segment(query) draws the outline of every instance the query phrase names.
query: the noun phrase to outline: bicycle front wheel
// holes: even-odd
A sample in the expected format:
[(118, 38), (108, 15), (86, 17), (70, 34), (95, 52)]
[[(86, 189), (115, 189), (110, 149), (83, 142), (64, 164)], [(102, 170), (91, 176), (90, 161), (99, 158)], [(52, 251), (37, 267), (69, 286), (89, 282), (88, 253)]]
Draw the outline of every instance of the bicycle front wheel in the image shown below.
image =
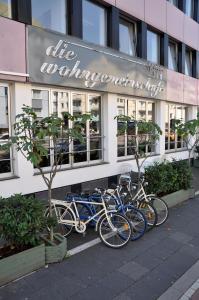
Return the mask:
[(147, 196), (147, 200), (149, 200), (149, 201), (156, 210), (157, 214), (157, 221), (156, 226), (159, 226), (163, 224), (168, 219), (169, 211), (168, 206), (164, 200), (160, 198), (154, 197), (156, 196), (149, 196), (151, 195)]
[(125, 207), (124, 205), (125, 214), (129, 221), (130, 221), (132, 229), (132, 233), (131, 240), (133, 241), (138, 239), (142, 237), (144, 234), (146, 230), (147, 226), (147, 222), (145, 217), (143, 213), (138, 209), (131, 205), (126, 205)]
[(132, 233), (131, 225), (128, 219), (124, 216), (117, 213), (108, 213), (108, 218), (105, 216), (101, 218), (99, 225), (99, 234), (101, 239), (105, 244), (106, 245), (112, 248), (120, 248), (126, 245), (129, 241), (131, 237)]
[(147, 230), (149, 230), (153, 228), (156, 224), (157, 222), (157, 218), (158, 218), (156, 210), (151, 203), (145, 201), (141, 201), (140, 203), (139, 201), (138, 207), (144, 215), (146, 219), (147, 223)]

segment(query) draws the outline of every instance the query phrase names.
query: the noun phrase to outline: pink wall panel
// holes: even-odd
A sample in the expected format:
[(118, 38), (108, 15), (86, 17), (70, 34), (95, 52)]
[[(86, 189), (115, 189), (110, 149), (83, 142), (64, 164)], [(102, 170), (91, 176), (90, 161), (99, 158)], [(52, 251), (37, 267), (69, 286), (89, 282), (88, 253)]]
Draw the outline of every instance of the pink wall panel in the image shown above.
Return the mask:
[(2, 17), (0, 17), (0, 70), (3, 71), (7, 71), (21, 73), (26, 73), (26, 69), (25, 48), (25, 25)]
[(185, 75), (184, 76), (184, 103), (188, 104), (192, 104), (197, 105), (198, 103), (198, 80)]
[(139, 19), (144, 20), (144, 2), (146, 1), (142, 0), (116, 0), (116, 6), (120, 9)]
[(165, 32), (166, 32), (166, 1), (164, 0), (148, 0), (146, 1), (145, 2), (145, 19), (146, 23), (147, 23)]
[(168, 2), (166, 2), (167, 10), (167, 33), (178, 40), (183, 41), (183, 27), (184, 17), (184, 13), (175, 7), (175, 6)]
[(174, 102), (183, 103), (183, 75), (179, 73), (169, 70), (167, 70), (167, 100), (170, 101)]
[(199, 25), (193, 20), (187, 16), (185, 14), (184, 21), (184, 40), (185, 44), (186, 44), (194, 48), (195, 49), (199, 49), (198, 47), (199, 43)]

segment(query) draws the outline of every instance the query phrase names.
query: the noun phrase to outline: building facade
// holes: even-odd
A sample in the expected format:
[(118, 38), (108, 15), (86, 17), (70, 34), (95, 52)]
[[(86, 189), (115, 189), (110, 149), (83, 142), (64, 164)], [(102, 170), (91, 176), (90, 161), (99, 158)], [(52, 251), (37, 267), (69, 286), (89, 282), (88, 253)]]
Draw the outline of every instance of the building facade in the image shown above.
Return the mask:
[[(15, 116), (20, 113), (23, 105), (31, 105), (39, 117), (45, 117), (52, 113), (61, 115), (64, 110), (76, 115), (90, 111), (94, 116), (92, 120), (87, 122), (84, 129), (86, 143), (82, 145), (75, 140), (66, 151), (63, 164), (55, 177), (53, 188), (62, 197), (66, 191), (92, 188), (100, 184), (106, 185), (115, 180), (117, 175), (136, 168), (129, 143), (128, 132), (117, 137), (117, 122), (114, 118), (119, 114), (133, 116), (138, 120), (155, 121), (164, 132), (154, 149), (144, 149), (154, 153), (146, 163), (159, 159), (186, 159), (188, 155), (183, 140), (172, 129), (173, 119), (189, 120), (196, 117), (199, 100), (199, 0), (187, 0), (170, 1), (162, 0), (116, 0), (103, 1), (87, 0), (0, 0), (0, 144), (4, 143), (12, 133)], [(47, 190), (38, 172), (14, 147), (10, 152), (0, 151), (0, 194), (5, 197), (20, 192), (24, 194), (37, 193)], [(50, 146), (51, 141), (44, 141), (50, 155), (42, 160), (42, 166), (47, 173), (54, 156)]]

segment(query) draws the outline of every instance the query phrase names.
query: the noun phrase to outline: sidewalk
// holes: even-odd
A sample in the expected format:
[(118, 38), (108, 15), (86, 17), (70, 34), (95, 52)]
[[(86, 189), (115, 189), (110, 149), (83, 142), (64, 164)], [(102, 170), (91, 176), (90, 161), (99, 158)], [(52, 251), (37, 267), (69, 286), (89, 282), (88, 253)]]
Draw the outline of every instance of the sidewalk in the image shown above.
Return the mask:
[[(154, 229), (138, 241), (134, 242), (119, 250), (109, 249), (101, 243), (77, 254), (72, 256), (59, 264), (50, 265), (26, 277), (8, 285), (0, 289), (0, 300), (52, 300), (80, 299), (93, 300), (112, 300), (156, 300), (164, 293), (199, 260), (199, 220), (198, 216), (199, 212), (199, 197), (187, 201), (181, 205), (170, 210), (170, 216), (168, 221), (159, 228)], [(199, 277), (199, 273), (186, 288), (186, 290), (178, 293), (178, 300), (188, 290)], [(172, 297), (164, 298), (164, 300), (176, 300)]]

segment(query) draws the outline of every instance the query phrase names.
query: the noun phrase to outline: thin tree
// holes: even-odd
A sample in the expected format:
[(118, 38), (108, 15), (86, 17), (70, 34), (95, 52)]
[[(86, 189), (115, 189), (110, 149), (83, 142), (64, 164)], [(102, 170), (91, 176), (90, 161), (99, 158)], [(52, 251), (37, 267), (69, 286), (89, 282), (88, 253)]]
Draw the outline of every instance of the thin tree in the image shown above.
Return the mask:
[[(34, 167), (38, 169), (43, 179), (48, 191), (49, 216), (52, 218), (52, 205), (51, 201), (52, 197), (52, 187), (53, 181), (64, 160), (70, 155), (69, 150), (69, 146), (73, 140), (79, 141), (81, 143), (85, 143), (85, 138), (81, 130), (85, 127), (85, 122), (91, 118), (90, 114), (85, 114), (74, 116), (68, 113), (69, 112), (62, 113), (62, 117), (59, 117), (55, 114), (42, 118), (38, 118), (37, 115), (31, 107), (27, 106), (23, 106), (22, 113), (16, 116), (16, 121), (14, 124), (14, 136), (10, 137), (8, 143), (2, 146), (3, 149), (7, 149), (14, 145), (17, 151), (20, 151), (25, 158), (32, 163)], [(44, 172), (42, 165), (43, 158), (49, 158), (49, 152), (53, 153), (52, 162), (49, 166), (48, 172)], [(50, 239), (53, 240), (53, 228), (51, 225), (50, 232)], [(72, 127), (69, 127), (69, 120), (72, 123)], [(51, 145), (49, 147), (45, 145)]]

